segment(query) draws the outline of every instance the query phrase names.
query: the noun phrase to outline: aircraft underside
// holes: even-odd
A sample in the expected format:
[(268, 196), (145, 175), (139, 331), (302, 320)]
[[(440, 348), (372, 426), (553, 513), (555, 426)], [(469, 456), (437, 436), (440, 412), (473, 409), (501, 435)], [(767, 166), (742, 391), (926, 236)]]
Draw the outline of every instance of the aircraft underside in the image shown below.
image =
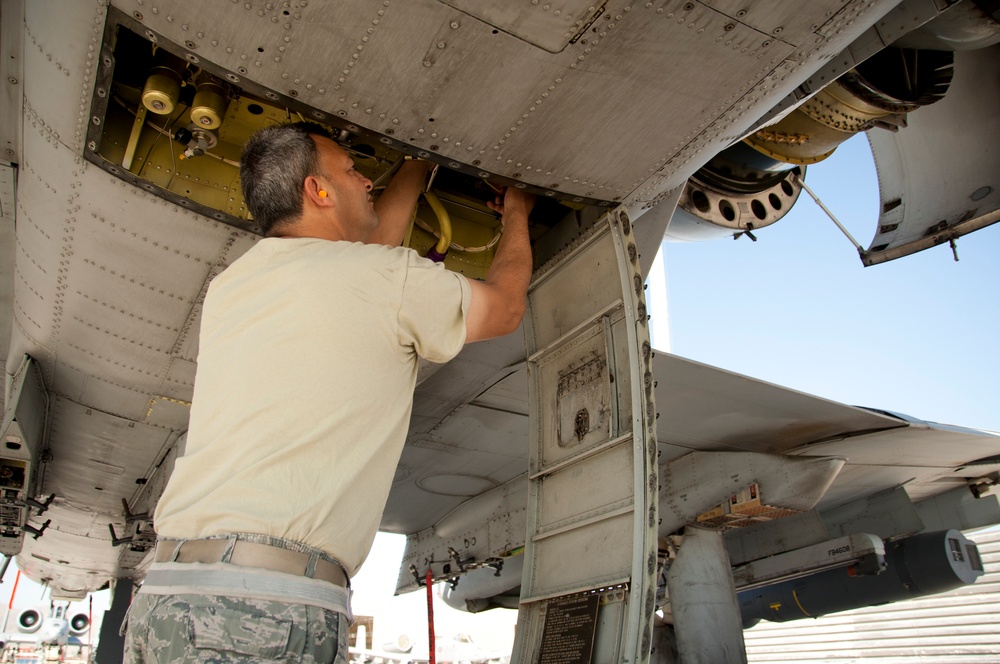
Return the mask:
[(868, 266), (949, 241), (1000, 220), (1000, 155), (982, 146), (1000, 137), (1000, 24), (991, 4), (877, 1), (509, 3), (505, 0), (327, 1), (3, 0), (0, 188), (1, 357), (5, 363), (4, 444), (0, 460), (0, 550), (56, 596), (78, 598), (112, 584), (119, 611), (146, 572), (155, 535), (152, 513), (184, 441), (196, 367), (201, 309), (208, 283), (260, 238), (240, 194), (238, 164), (242, 144), (260, 126), (306, 120), (327, 125), (379, 188), (406, 158), (429, 159), (439, 165), (404, 244), (421, 253), (443, 252), (445, 268), (483, 279), (499, 238), (500, 222), (486, 205), (501, 186), (526, 188), (539, 198), (530, 221), (535, 268), (523, 329), (507, 337), (468, 346), (452, 363), (422, 366), (410, 428), (381, 528), (409, 536), (397, 589), (419, 589), (427, 571), (450, 584), (448, 603), (473, 612), (503, 605), (520, 610), (514, 661), (553, 661), (708, 662), (743, 662), (743, 625), (825, 612), (972, 583), (982, 571), (974, 546), (959, 531), (1000, 522), (994, 487), (1000, 477), (999, 436), (836, 404), (657, 352), (650, 346), (643, 281), (663, 237), (690, 241), (748, 234), (780, 221), (799, 198), (807, 169), (856, 132), (867, 131), (880, 172), (881, 216), (860, 261)]

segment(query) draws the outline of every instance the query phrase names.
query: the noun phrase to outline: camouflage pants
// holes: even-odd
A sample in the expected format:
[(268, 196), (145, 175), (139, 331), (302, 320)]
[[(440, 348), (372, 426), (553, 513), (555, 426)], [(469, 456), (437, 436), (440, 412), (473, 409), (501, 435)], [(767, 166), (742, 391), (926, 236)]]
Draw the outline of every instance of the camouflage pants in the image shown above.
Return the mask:
[(290, 662), (346, 664), (348, 660), (348, 618), (343, 614), (311, 606), (266, 600), (200, 595), (157, 595), (140, 593), (134, 598), (129, 614), (124, 656), (125, 663), (209, 662), (220, 663)]

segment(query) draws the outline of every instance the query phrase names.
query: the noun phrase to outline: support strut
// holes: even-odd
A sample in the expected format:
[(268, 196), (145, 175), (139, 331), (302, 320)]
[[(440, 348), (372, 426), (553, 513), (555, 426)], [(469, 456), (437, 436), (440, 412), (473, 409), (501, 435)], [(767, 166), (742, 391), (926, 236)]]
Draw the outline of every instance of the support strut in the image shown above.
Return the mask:
[(743, 664), (747, 662), (740, 613), (727, 549), (721, 532), (688, 526), (677, 557), (670, 566), (667, 581), (680, 661), (686, 664)]

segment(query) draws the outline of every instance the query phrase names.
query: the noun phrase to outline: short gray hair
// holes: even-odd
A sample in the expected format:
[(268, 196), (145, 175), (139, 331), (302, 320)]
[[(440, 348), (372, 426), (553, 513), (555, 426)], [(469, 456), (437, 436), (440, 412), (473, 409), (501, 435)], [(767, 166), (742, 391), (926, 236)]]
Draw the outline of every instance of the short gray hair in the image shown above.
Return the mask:
[(300, 217), (303, 210), (302, 189), (305, 178), (320, 173), (317, 148), (312, 135), (331, 138), (330, 133), (320, 125), (312, 123), (295, 123), (263, 128), (252, 135), (244, 146), (240, 168), (241, 188), (248, 209), (265, 236), (271, 235), (277, 227), (292, 223)]

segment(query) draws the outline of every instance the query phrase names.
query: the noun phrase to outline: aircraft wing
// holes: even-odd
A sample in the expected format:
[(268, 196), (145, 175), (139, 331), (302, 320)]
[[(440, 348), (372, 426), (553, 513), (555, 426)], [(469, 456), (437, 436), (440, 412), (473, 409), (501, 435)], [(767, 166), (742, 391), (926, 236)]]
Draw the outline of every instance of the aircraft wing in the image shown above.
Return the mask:
[[(744, 3), (675, 0), (523, 3), (447, 0), (281, 3), (112, 0), (98, 3), (3, 0), (0, 37), (0, 144), (0, 358), (4, 363), (3, 455), (0, 459), (0, 550), (61, 597), (80, 597), (117, 579), (142, 579), (156, 532), (150, 518), (184, 440), (196, 366), (201, 308), (208, 284), (260, 237), (239, 191), (238, 161), (243, 142), (260, 126), (306, 119), (327, 123), (367, 176), (383, 183), (406, 156), (433, 160), (440, 169), (433, 186), (454, 221), (445, 266), (477, 279), (486, 276), (500, 224), (485, 204), (496, 186), (519, 186), (539, 196), (531, 226), (536, 268), (524, 330), (512, 336), (468, 347), (452, 364), (422, 370), (410, 431), (382, 527), (415, 537), (408, 565), (465, 568), (468, 557), (491, 569), (512, 565), (521, 546), (550, 560), (534, 566), (546, 580), (525, 598), (537, 623), (551, 599), (598, 583), (636, 593), (622, 614), (623, 648), (643, 650), (652, 623), (645, 602), (655, 571), (657, 470), (694, 454), (767, 454), (827, 476), (845, 456), (844, 480), (815, 498), (836, 510), (877, 489), (898, 486), (915, 502), (968, 481), (991, 437), (812, 402), (804, 419), (787, 395), (715, 416), (708, 429), (653, 435), (658, 402), (662, 431), (671, 431), (670, 398), (653, 394), (687, 371), (650, 357), (641, 280), (665, 232), (676, 238), (731, 237), (777, 222), (796, 203), (805, 170), (852, 132), (897, 131), (899, 159), (879, 158), (884, 200), (886, 251), (912, 245), (914, 238), (946, 239), (993, 221), (1000, 201), (983, 176), (999, 171), (996, 151), (985, 150), (953, 183), (954, 196), (926, 200), (920, 183), (937, 176), (925, 168), (910, 180), (911, 161), (927, 159), (919, 146), (981, 145), (995, 135), (998, 21), (979, 4), (848, 0)], [(613, 571), (599, 561), (586, 583), (560, 576), (586, 531), (592, 540), (625, 539)], [(430, 206), (421, 204), (407, 245), (421, 252), (446, 239)], [(872, 451), (900, 445), (914, 452), (904, 460)], [(937, 447), (973, 439), (947, 457)], [(544, 502), (553, 487), (574, 500)], [(586, 467), (595, 490), (573, 480)], [(603, 476), (627, 479), (627, 486), (597, 481)], [(896, 45), (921, 30), (919, 45)], [(720, 373), (704, 389), (724, 389)], [(445, 531), (454, 555), (436, 539)]]
[(964, 486), (1000, 469), (1000, 434), (922, 421), (903, 415), (841, 404), (667, 354), (657, 354), (658, 400), (661, 410), (657, 435), (663, 460), (670, 461), (693, 451), (739, 451), (812, 457), (843, 457), (848, 461), (817, 506), (821, 511), (902, 485), (914, 503), (957, 486)]
[[(888, 537), (898, 537), (927, 529), (966, 529), (1000, 522), (1000, 510), (993, 495), (977, 500), (972, 490), (1000, 472), (1000, 437), (998, 433), (922, 421), (907, 416), (837, 403), (663, 352), (655, 352), (652, 362), (656, 377), (657, 446), (662, 477), (672, 463), (704, 457), (685, 467), (689, 475), (666, 481), (661, 489), (661, 521), (671, 522), (669, 502), (681, 494), (692, 504), (685, 517), (660, 534), (669, 534), (754, 483), (778, 480), (787, 487), (811, 478), (806, 469), (797, 481), (795, 468), (752, 467), (757, 458), (844, 460), (833, 477), (803, 510), (825, 513), (832, 529), (842, 528), (841, 520), (858, 517), (857, 512), (879, 512), (888, 521), (894, 509), (901, 514), (899, 523), (878, 531)], [(523, 442), (528, 430), (526, 371), (515, 366), (487, 381), (474, 381), (485, 389), (470, 393), (450, 409), (434, 404), (450, 414), (408, 441), (383, 519), (383, 530), (413, 535), (399, 577), (399, 590), (413, 590), (420, 584), (406, 568), (411, 562), (419, 567), (432, 551), (447, 564), (446, 548), (484, 551), (475, 557), (481, 560), (523, 547), (525, 451)], [(459, 364), (444, 366), (434, 378), (455, 386), (467, 384), (468, 368)], [(484, 533), (494, 540), (494, 550), (487, 553), (471, 542)], [(773, 517), (745, 518), (737, 513), (728, 520), (744, 526), (765, 522)], [(745, 466), (739, 480), (724, 461), (728, 457)], [(915, 505), (923, 505), (926, 527), (917, 520)]]
[[(844, 457), (846, 464), (815, 507), (824, 511), (902, 486), (912, 503), (973, 484), (1000, 471), (1000, 441), (996, 433), (922, 421), (909, 416), (841, 404), (658, 351), (652, 359), (656, 378), (657, 436), (660, 463), (672, 461), (692, 452), (739, 452), (810, 457)], [(468, 348), (458, 360), (440, 368), (417, 388), (411, 430), (383, 518), (382, 530), (410, 535), (432, 527), (454, 512), (461, 523), (445, 526), (449, 532), (463, 532), (478, 519), (485, 524), (499, 508), (498, 494), (510, 494), (502, 502), (523, 500), (529, 428), (528, 374), (517, 333), (510, 339)], [(458, 509), (479, 493), (492, 496), (466, 517)], [(521, 547), (520, 521), (509, 525), (509, 550)], [(400, 589), (417, 587), (405, 564), (400, 573)], [(948, 527), (968, 528), (1000, 521), (1000, 515), (975, 524), (949, 521)]]
[[(818, 507), (832, 507), (902, 485), (914, 502), (1000, 471), (1000, 441), (995, 433), (920, 421), (906, 416), (840, 404), (658, 351), (655, 358), (658, 447), (661, 461), (671, 461), (693, 451), (844, 457), (849, 461)], [(524, 474), (528, 431), (527, 371), (518, 363), (485, 376), (473, 372), (484, 365), (459, 362), (445, 366), (434, 375), (434, 385), (420, 385), (415, 403), (414, 430), (405, 447), (381, 527), (388, 532), (413, 533), (432, 526), (471, 497), (501, 486)], [(434, 395), (432, 409), (425, 394), (430, 390)]]

